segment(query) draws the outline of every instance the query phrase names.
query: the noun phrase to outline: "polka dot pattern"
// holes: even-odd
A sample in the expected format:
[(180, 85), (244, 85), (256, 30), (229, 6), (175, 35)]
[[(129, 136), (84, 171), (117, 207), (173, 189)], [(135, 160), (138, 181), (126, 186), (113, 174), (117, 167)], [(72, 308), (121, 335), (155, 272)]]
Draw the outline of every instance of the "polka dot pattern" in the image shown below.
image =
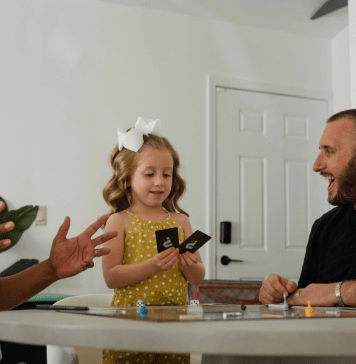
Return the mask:
[[(145, 298), (146, 304), (155, 305), (159, 305), (164, 301), (168, 300), (167, 304), (179, 305), (187, 303), (186, 297), (187, 295), (187, 282), (176, 264), (170, 271), (161, 271), (153, 275), (130, 286), (130, 290), (128, 293), (126, 287), (115, 289), (112, 305), (119, 306), (135, 305), (137, 300)], [(157, 254), (157, 248), (155, 231), (169, 228), (178, 227), (179, 242), (184, 241), (184, 235), (183, 230), (179, 224), (169, 215), (163, 222), (149, 221), (140, 218), (135, 215), (128, 212), (132, 217), (124, 243), (124, 251), (123, 260), (124, 264), (137, 264), (149, 260)]]
[(135, 364), (139, 363), (148, 364), (190, 364), (190, 354), (178, 354), (156, 353), (130, 352), (124, 353), (126, 352), (103, 350), (103, 364)]

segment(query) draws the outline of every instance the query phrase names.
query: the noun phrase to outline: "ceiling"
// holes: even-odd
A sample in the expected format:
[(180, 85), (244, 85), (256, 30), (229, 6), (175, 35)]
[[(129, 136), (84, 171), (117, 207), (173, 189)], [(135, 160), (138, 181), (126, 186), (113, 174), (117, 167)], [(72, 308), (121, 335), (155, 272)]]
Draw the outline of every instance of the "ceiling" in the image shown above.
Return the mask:
[(327, 39), (331, 39), (347, 26), (348, 22), (348, 7), (342, 8), (315, 20), (310, 19), (315, 13), (327, 0), (97, 0), (97, 1), (114, 3), (129, 6), (139, 7), (148, 9), (189, 15), (230, 22), (246, 26), (269, 29), (298, 34), (300, 34)]

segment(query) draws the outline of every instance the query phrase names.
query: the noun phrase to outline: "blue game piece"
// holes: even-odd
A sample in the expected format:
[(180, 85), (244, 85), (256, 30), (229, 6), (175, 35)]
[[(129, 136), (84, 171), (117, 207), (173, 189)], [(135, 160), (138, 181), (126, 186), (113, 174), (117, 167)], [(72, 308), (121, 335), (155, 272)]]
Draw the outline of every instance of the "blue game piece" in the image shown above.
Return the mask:
[(140, 316), (143, 317), (147, 314), (147, 309), (143, 308), (140, 310)]
[(143, 316), (147, 314), (147, 310), (145, 306), (145, 301), (142, 301), (142, 305), (140, 311), (140, 316)]

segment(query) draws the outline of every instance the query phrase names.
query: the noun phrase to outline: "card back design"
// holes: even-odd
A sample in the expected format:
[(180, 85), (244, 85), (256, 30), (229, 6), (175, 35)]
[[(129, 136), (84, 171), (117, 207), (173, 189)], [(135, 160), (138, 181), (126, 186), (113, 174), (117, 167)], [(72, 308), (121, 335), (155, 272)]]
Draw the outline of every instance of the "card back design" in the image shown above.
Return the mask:
[(181, 255), (187, 251), (193, 253), (203, 246), (205, 243), (211, 239), (211, 237), (198, 230), (197, 230), (187, 239), (179, 246), (179, 251)]
[(171, 247), (179, 248), (179, 245), (178, 228), (176, 227), (167, 229), (161, 230), (159, 230), (155, 232), (156, 236), (158, 253), (170, 248)]

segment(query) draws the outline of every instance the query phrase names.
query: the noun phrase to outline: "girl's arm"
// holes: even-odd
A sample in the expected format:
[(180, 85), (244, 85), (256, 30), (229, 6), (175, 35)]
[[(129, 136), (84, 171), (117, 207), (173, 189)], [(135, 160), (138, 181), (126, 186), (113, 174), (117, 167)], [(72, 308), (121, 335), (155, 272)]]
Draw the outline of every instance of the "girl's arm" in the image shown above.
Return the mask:
[[(205, 275), (205, 268), (202, 262), (202, 260), (198, 251), (194, 253), (187, 252), (178, 256), (178, 266), (185, 278), (192, 284), (199, 286), (203, 282)], [(184, 232), (184, 239), (187, 239), (193, 232), (190, 222), (187, 216), (183, 214), (175, 214), (174, 218), (181, 226)]]
[(105, 231), (117, 231), (118, 235), (103, 245), (111, 249), (111, 254), (102, 258), (103, 276), (109, 289), (119, 288), (134, 284), (156, 273), (161, 270), (168, 270), (172, 268), (177, 261), (178, 249), (170, 248), (156, 255), (147, 261), (136, 264), (123, 265), (124, 242), (127, 228), (129, 225), (132, 217), (126, 213), (118, 213), (111, 215), (105, 227)]

